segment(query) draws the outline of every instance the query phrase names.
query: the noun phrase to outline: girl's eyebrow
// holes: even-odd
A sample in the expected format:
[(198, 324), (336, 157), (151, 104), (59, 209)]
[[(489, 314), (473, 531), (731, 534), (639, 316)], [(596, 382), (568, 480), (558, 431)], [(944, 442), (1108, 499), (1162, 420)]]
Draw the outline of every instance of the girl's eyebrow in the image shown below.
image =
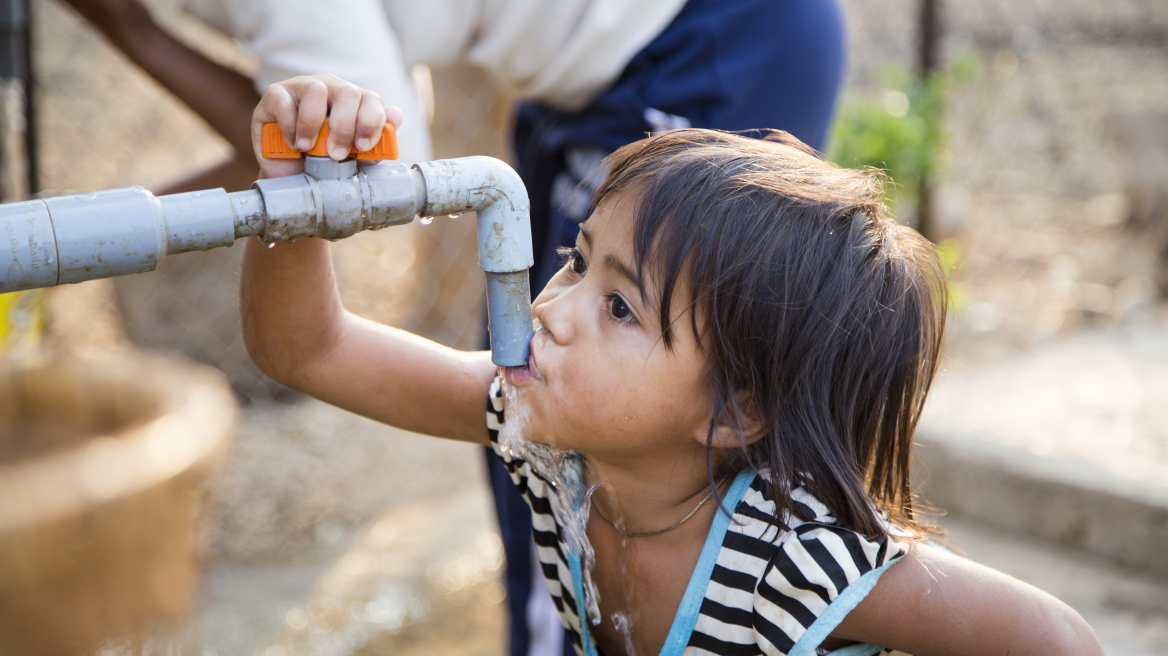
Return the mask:
[[(629, 267), (620, 259), (612, 253), (604, 255), (603, 262), (606, 267), (613, 270), (630, 281), (638, 290), (643, 298), (645, 298), (645, 291), (640, 277), (635, 270)], [(579, 232), (590, 249), (593, 247), (593, 239), (582, 223), (579, 227)]]
[(634, 284), (643, 296), (644, 290), (641, 283), (640, 277), (621, 260), (617, 256), (610, 253), (605, 255), (603, 259), (604, 265), (609, 268), (614, 270)]

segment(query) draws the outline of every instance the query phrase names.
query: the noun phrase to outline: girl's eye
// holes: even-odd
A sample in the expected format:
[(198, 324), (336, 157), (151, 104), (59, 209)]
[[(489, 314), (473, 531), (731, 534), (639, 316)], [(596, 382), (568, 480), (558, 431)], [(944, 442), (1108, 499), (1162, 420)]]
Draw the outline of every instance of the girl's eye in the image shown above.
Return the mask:
[(609, 312), (613, 318), (621, 322), (630, 323), (635, 323), (635, 318), (631, 309), (626, 301), (618, 294), (609, 294)]
[(587, 265), (579, 249), (574, 247), (570, 248), (566, 247), (560, 247), (557, 252), (563, 259), (564, 264), (569, 270), (578, 275), (584, 275), (587, 270)]

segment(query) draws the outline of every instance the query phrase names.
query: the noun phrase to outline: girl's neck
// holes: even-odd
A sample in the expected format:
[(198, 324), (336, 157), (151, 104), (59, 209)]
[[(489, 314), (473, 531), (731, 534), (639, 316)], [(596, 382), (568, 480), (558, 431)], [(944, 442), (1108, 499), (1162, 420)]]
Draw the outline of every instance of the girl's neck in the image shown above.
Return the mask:
[(699, 447), (688, 457), (658, 461), (637, 461), (607, 462), (601, 459), (585, 456), (586, 479), (589, 486), (598, 485), (591, 502), (603, 516), (630, 533), (648, 532), (667, 527), (685, 517), (710, 491), (710, 482), (706, 467), (704, 450)]
[[(599, 485), (592, 498), (592, 511), (587, 524), (588, 537), (595, 551), (595, 566), (592, 575), (597, 587), (602, 623), (592, 630), (597, 643), (608, 653), (657, 654), (664, 644), (717, 512), (717, 503), (701, 501), (711, 492), (704, 450), (697, 444), (692, 453), (652, 458), (646, 463), (635, 458), (620, 458), (613, 462), (585, 456), (585, 478), (590, 485)], [(616, 617), (631, 623), (631, 632), (620, 630)], [(655, 533), (649, 536), (633, 534)]]

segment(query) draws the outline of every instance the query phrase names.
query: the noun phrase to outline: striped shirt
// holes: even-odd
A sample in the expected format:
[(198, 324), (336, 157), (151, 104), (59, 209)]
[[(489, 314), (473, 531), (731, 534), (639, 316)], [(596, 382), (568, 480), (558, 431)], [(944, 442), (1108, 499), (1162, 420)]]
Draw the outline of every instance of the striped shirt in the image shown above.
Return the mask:
[[(772, 488), (766, 477), (754, 472), (742, 472), (724, 497), (724, 506), (734, 513), (717, 512), (708, 538), (661, 655), (811, 655), (849, 611), (864, 598), (884, 570), (907, 551), (903, 545), (887, 537), (870, 539), (837, 525), (828, 508), (801, 487), (791, 492), (795, 517), (784, 517), (784, 527), (776, 526)], [(487, 410), (487, 424), (492, 445), (531, 509), (537, 555), (551, 595), (576, 652), (583, 655), (597, 653), (590, 635), (584, 632), (580, 555), (570, 548), (564, 529), (569, 513), (560, 491), (523, 459), (498, 446), (499, 432), (505, 423), (504, 402), (499, 378), (492, 384)], [(873, 645), (869, 651), (850, 646), (848, 654), (869, 655), (885, 651)]]

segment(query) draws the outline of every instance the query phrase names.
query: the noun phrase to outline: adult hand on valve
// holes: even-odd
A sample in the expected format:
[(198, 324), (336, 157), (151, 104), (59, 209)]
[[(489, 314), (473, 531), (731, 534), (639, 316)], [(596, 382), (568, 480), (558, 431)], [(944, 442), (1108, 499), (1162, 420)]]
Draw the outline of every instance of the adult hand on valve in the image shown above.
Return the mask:
[(351, 147), (365, 153), (379, 143), (386, 121), (399, 128), (402, 121), (402, 111), (397, 106), (386, 106), (377, 94), (329, 74), (302, 76), (268, 86), (253, 114), (251, 128), (253, 150), (261, 168), (261, 178), (271, 178), (297, 174), (304, 170), (304, 159), (280, 159), (264, 158), (262, 152), (264, 123), (277, 122), (288, 144), (300, 151), (306, 151), (312, 148), (326, 119), (329, 129), (327, 148), (330, 157), (339, 161), (349, 157)]

